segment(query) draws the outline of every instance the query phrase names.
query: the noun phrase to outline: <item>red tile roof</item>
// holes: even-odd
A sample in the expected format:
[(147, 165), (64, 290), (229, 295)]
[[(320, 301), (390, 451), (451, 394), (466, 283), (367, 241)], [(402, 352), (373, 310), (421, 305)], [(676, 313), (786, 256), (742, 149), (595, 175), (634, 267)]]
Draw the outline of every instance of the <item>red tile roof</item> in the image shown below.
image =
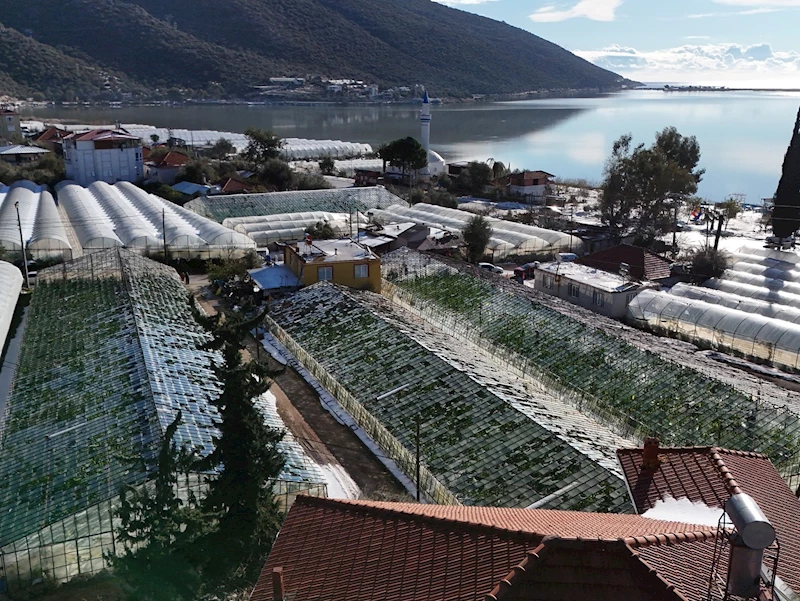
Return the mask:
[[(282, 567), (286, 597), (295, 600), (439, 600), (444, 601), (514, 599), (557, 601), (561, 599), (655, 601), (660, 599), (703, 601), (707, 585), (675, 591), (672, 577), (691, 570), (697, 551), (704, 553), (716, 534), (707, 527), (646, 519), (640, 516), (559, 511), (334, 500), (300, 496), (293, 505), (251, 597), (251, 601), (273, 600), (272, 569)], [(670, 566), (655, 549), (683, 549)], [(666, 565), (656, 572), (642, 556), (645, 551)]]
[(639, 280), (655, 280), (670, 277), (670, 261), (659, 256), (643, 248), (631, 245), (622, 244), (617, 246), (594, 253), (576, 260), (574, 262), (613, 273), (619, 273), (621, 263), (627, 263), (630, 267), (630, 275)]
[(35, 142), (44, 142), (54, 140), (59, 140), (70, 135), (70, 132), (67, 130), (61, 129), (57, 127), (49, 127), (36, 138)]
[(141, 139), (136, 136), (134, 136), (125, 132), (105, 129), (96, 129), (88, 132), (80, 133), (73, 133), (66, 137), (71, 140), (78, 141), (116, 141), (139, 140)]
[(252, 190), (255, 186), (233, 178), (228, 178), (225, 180), (221, 180), (218, 185), (220, 185), (220, 193), (227, 193), (246, 192)]
[(156, 167), (162, 168), (179, 167), (191, 160), (189, 156), (181, 152), (173, 151), (169, 151), (156, 163)]
[(800, 501), (791, 490), (766, 456), (756, 453), (735, 451), (713, 447), (691, 447), (687, 448), (659, 448), (660, 466), (654, 471), (641, 469), (643, 449), (620, 449), (617, 454), (629, 487), (636, 512), (643, 513), (652, 507), (656, 501), (668, 496), (702, 502), (709, 506), (722, 508), (732, 493), (745, 492), (755, 499), (776, 530), (781, 548), (777, 574), (796, 591), (800, 591)]

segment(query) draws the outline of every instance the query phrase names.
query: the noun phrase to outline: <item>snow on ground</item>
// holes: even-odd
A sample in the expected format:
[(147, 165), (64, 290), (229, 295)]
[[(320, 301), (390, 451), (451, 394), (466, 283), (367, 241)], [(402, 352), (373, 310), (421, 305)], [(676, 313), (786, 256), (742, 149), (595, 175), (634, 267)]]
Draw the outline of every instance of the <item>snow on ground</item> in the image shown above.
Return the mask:
[(361, 490), (341, 465), (329, 464), (324, 465), (319, 465), (325, 477), (327, 484), (327, 490), (328, 498), (343, 499), (359, 499), (361, 495)]
[(720, 518), (724, 512), (721, 508), (710, 507), (702, 502), (693, 502), (685, 497), (676, 499), (670, 496), (665, 496), (662, 500), (657, 500), (652, 508), (643, 513), (643, 517), (663, 521), (670, 521), (714, 527), (718, 526)]

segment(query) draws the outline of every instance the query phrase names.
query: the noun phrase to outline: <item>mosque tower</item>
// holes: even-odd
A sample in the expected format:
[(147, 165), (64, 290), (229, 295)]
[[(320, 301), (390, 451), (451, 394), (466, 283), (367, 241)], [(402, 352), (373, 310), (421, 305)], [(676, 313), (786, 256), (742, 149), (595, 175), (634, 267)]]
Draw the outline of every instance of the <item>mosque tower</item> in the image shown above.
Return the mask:
[[(424, 93), (420, 117), (421, 129), (421, 144), (425, 150), (430, 164), (430, 128), (431, 118), (430, 103), (427, 88)], [(427, 165), (421, 172), (425, 174), (429, 174), (429, 168)]]

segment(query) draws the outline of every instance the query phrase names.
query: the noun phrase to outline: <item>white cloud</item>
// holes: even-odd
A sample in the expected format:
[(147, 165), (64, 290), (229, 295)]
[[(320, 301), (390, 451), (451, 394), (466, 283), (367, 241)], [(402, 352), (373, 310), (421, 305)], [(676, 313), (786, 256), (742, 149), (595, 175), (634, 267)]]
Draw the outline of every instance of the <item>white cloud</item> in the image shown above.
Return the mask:
[(569, 19), (582, 17), (597, 21), (614, 21), (616, 9), (622, 5), (623, 0), (581, 0), (571, 8), (562, 10), (558, 10), (556, 6), (545, 6), (536, 10), (530, 17), (534, 22), (557, 22)]
[(712, 0), (716, 3), (726, 5), (741, 6), (772, 7), (800, 7), (800, 0)]
[[(595, 51), (574, 51), (577, 55), (604, 68), (614, 71), (634, 80), (695, 83), (705, 83), (709, 85), (725, 85), (725, 81), (736, 82), (763, 82), (764, 87), (800, 87), (800, 53), (793, 51), (784, 52), (774, 51), (770, 45), (765, 43), (748, 46), (734, 43), (720, 44), (687, 45), (652, 51), (640, 51), (633, 48), (615, 45)], [(756, 87), (756, 83), (749, 83), (746, 87)]]

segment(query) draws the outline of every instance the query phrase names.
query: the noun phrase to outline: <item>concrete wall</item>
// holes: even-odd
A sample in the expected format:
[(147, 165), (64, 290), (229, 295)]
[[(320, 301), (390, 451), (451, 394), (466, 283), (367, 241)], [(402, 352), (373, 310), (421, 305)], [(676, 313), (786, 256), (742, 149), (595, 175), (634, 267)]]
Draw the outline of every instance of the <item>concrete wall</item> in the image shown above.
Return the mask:
[[(370, 290), (379, 293), (381, 289), (381, 263), (379, 258), (354, 260), (330, 261), (314, 261), (313, 259), (308, 262), (290, 247), (286, 245), (284, 253), (285, 264), (298, 276), (304, 286), (311, 285), (319, 281), (319, 268), (332, 268), (332, 283), (338, 284), (356, 289)], [(356, 277), (356, 266), (367, 266), (367, 277)]]
[(100, 149), (96, 149), (93, 142), (78, 142), (76, 147), (72, 144), (64, 144), (64, 154), (67, 178), (74, 180), (81, 185), (86, 186), (95, 181), (103, 181), (112, 184), (118, 181), (124, 181), (135, 182), (144, 177), (144, 170), (141, 147)]
[[(622, 319), (627, 315), (627, 306), (641, 288), (622, 292), (610, 292), (595, 288), (591, 284), (577, 280), (573, 280), (562, 275), (557, 275), (537, 269), (534, 278), (534, 288), (543, 293), (558, 297), (571, 303), (581, 306), (608, 317)], [(573, 293), (577, 291), (577, 297)]]

